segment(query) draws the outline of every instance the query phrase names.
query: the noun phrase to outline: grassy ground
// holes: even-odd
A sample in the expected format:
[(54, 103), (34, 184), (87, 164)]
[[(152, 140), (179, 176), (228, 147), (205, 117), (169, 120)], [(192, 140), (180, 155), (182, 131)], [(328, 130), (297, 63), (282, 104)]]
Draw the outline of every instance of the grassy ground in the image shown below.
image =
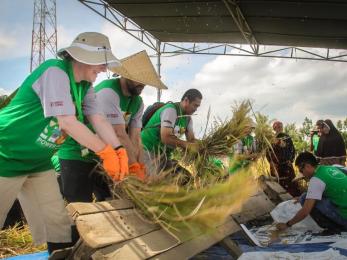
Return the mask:
[(37, 252), (42, 251), (46, 249), (46, 245), (35, 246), (33, 243), (31, 234), (29, 229), (27, 225), (22, 226), (24, 227), (15, 226), (11, 228), (4, 230), (0, 230), (0, 258), (2, 258), (19, 255)]

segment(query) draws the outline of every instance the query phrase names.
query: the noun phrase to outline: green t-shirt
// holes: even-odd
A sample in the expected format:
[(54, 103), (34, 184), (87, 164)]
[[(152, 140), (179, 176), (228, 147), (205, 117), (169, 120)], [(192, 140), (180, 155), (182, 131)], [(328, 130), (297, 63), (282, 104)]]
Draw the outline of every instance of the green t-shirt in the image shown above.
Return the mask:
[(316, 150), (317, 151), (318, 146), (320, 137), (319, 138), (318, 134), (314, 134), (312, 137), (313, 150), (315, 154)]
[[(53, 59), (44, 62), (27, 77), (22, 84), (13, 100), (4, 108), (0, 112), (0, 176), (5, 177), (12, 177), (45, 171), (53, 168), (51, 161), (51, 157), (64, 140), (64, 136), (59, 129), (55, 116), (45, 116), (45, 111), (55, 108), (54, 113), (59, 114), (70, 99), (69, 109), (73, 109), (70, 93), (65, 93), (66, 100), (56, 100), (51, 96), (60, 95), (62, 91), (57, 94), (57, 88), (52, 90), (49, 86), (62, 87), (69, 87), (69, 92), (71, 88), (71, 82), (74, 82), (71, 64), (69, 61)], [(46, 75), (54, 69), (58, 71), (64, 77), (66, 85), (58, 85), (61, 83), (50, 80), (46, 81)], [(80, 88), (88, 87), (90, 83), (84, 82), (75, 85)], [(37, 86), (41, 86), (37, 93), (33, 88)], [(44, 91), (51, 91), (48, 96)], [(45, 100), (50, 98), (49, 102)]]
[(161, 120), (161, 115), (162, 111), (168, 108), (174, 108), (176, 111), (178, 116), (174, 124), (174, 131), (177, 132), (177, 137), (182, 137), (186, 133), (189, 121), (189, 117), (183, 115), (179, 105), (179, 103), (167, 103), (156, 111), (149, 120), (144, 129), (142, 130), (141, 135), (142, 142), (145, 150), (158, 154), (166, 153), (167, 156), (170, 156), (173, 150), (173, 149), (166, 146), (161, 142), (160, 132)]
[[(94, 90), (96, 94), (103, 89), (109, 89), (113, 91), (118, 95), (119, 99), (119, 106), (123, 114), (127, 126), (131, 121), (131, 120), (139, 110), (142, 104), (142, 98), (139, 96), (132, 97), (126, 96), (122, 92), (120, 84), (119, 79), (111, 79), (103, 81), (94, 87)], [(95, 154), (95, 153), (82, 147), (74, 139), (70, 138), (59, 148), (58, 154), (59, 158), (65, 160), (78, 160), (86, 162), (92, 162), (99, 159)], [(91, 125), (84, 118), (84, 122), (88, 127), (91, 131), (95, 132)], [(82, 154), (86, 151), (86, 154)]]
[(339, 212), (343, 217), (347, 219), (347, 175), (345, 174), (337, 168), (332, 166), (324, 166), (322, 165), (317, 167), (315, 171), (314, 176), (324, 182), (326, 186), (323, 195), (327, 198), (334, 204), (337, 206)]

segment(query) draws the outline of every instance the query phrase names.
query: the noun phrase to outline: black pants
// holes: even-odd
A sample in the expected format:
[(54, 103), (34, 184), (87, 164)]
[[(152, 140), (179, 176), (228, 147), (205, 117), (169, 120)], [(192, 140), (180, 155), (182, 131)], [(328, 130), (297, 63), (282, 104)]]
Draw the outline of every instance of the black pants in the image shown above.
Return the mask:
[(93, 202), (93, 192), (95, 196), (97, 201), (102, 201), (107, 198), (111, 197), (111, 195), (105, 176), (104, 176), (96, 171), (96, 163), (90, 163), (77, 160), (64, 160), (60, 159), (61, 173), (61, 178), (60, 187), (64, 198), (70, 203), (73, 202)]

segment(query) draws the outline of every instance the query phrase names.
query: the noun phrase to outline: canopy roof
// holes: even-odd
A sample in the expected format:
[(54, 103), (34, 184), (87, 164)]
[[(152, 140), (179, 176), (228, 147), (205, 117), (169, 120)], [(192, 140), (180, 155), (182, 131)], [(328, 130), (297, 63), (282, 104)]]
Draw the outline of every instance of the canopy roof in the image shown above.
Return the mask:
[(250, 0), (198, 0), (192, 1), (176, 0), (103, 0), (162, 42), (199, 42), (266, 45), (311, 47), (339, 49), (347, 49), (347, 0), (322, 1), (308, 0), (295, 1), (291, 0), (272, 1)]

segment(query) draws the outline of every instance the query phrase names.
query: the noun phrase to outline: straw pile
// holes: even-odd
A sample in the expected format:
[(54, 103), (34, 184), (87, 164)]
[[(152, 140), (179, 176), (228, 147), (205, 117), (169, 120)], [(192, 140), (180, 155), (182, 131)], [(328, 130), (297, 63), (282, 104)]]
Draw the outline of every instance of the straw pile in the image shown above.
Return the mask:
[(0, 109), (1, 109), (8, 105), (12, 99), (13, 99), (16, 94), (18, 90), (19, 89), (15, 90), (10, 96), (8, 96), (4, 99), (0, 99)]
[(242, 205), (257, 189), (257, 184), (249, 172), (245, 171), (239, 174), (232, 176), (225, 181), (217, 183), (210, 187), (196, 188), (192, 185), (188, 185), (185, 187), (178, 187), (174, 181), (170, 184), (168, 181), (161, 183), (144, 184), (133, 178), (132, 177), (122, 184), (124, 190), (145, 216), (157, 223), (181, 240), (187, 240), (199, 234), (209, 232), (215, 227), (222, 224), (229, 215), (234, 212), (240, 212)]
[(19, 255), (31, 253), (42, 251), (46, 249), (46, 245), (36, 246), (34, 245), (28, 226), (24, 224), (24, 226), (20, 228), (17, 226), (12, 227), (8, 229), (2, 230), (0, 232), (0, 258), (4, 258), (6, 257)]
[[(210, 158), (228, 156), (234, 144), (248, 134), (252, 120), (250, 116), (251, 107), (247, 100), (232, 109), (232, 118), (225, 121), (215, 121), (212, 128), (199, 143), (199, 151), (175, 151), (180, 159), (179, 166), (184, 168), (183, 172), (189, 180), (183, 183), (179, 181), (183, 173), (175, 173), (176, 169), (162, 170), (155, 178), (143, 183), (134, 178), (128, 178), (117, 186), (115, 192), (124, 194), (133, 201), (141, 213), (151, 220), (159, 224), (181, 240), (189, 239), (199, 234), (211, 231), (217, 226), (223, 223), (230, 214), (239, 212), (246, 200), (258, 190), (257, 183), (252, 172), (255, 168), (249, 167), (240, 169), (237, 174), (229, 175), (226, 169), (215, 166)], [(269, 133), (262, 132), (268, 129), (263, 122), (257, 133), (262, 138), (262, 142), (268, 143)], [(264, 153), (259, 150), (259, 156)]]

